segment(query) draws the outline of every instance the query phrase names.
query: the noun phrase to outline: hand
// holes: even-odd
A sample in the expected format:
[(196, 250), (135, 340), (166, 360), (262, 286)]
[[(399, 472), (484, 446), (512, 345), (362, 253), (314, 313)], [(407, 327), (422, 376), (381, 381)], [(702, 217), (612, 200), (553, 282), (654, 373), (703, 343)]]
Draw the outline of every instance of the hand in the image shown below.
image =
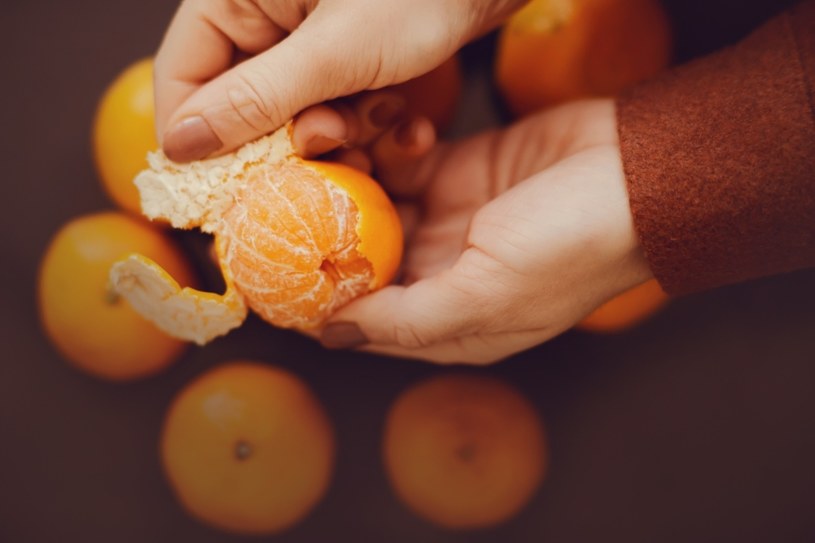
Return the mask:
[[(603, 302), (651, 277), (633, 227), (618, 143), (614, 105), (610, 99), (569, 104), (528, 118), (504, 130), (485, 133), (459, 143), (438, 144), (407, 168), (406, 152), (378, 152), (373, 158), (382, 182), (395, 195), (412, 199), (417, 222), (405, 224), (408, 237), (402, 284), (390, 286), (355, 301), (333, 315), (321, 332), (321, 340), (327, 347), (358, 347), (367, 351), (439, 362), (490, 363), (545, 341), (571, 327)], [(318, 123), (310, 121), (294, 128), (297, 138), (307, 139), (306, 131), (318, 131)], [(402, 164), (400, 168), (388, 168), (393, 159)]]
[(305, 107), (362, 90), (379, 88), (417, 77), (440, 64), (466, 42), (495, 26), (524, 0), (187, 0), (183, 1), (155, 58), (156, 125), (166, 155), (174, 160), (184, 162), (224, 153), (274, 130)]

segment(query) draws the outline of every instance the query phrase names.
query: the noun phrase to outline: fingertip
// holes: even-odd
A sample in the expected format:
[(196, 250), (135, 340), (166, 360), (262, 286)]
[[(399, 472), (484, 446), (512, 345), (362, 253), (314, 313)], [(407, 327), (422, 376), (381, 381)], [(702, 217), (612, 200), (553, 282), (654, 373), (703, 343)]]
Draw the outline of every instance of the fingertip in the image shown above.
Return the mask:
[(295, 120), (292, 133), (292, 142), (296, 152), (305, 158), (312, 158), (331, 151), (343, 145), (348, 140), (348, 126), (343, 116), (333, 108), (326, 105), (322, 104), (306, 108)]
[[(384, 133), (372, 144), (370, 154), (377, 172), (384, 185), (395, 194), (410, 196), (411, 190), (403, 183), (407, 179), (414, 180), (421, 161), (417, 160), (426, 156), (436, 143), (436, 136), (435, 129), (431, 121), (423, 116), (409, 119)], [(422, 186), (423, 182), (416, 185)]]
[(163, 151), (170, 160), (181, 163), (204, 159), (223, 148), (223, 143), (206, 120), (201, 115), (195, 115), (183, 119), (170, 127), (161, 138)]
[(325, 325), (320, 333), (319, 340), (323, 347), (330, 349), (347, 349), (356, 348), (368, 344), (369, 340), (357, 323), (352, 321), (335, 321)]
[(382, 137), (392, 137), (396, 150), (407, 156), (417, 157), (425, 153), (435, 144), (436, 138), (436, 132), (433, 124), (427, 117), (415, 117), (399, 125)]
[(365, 93), (355, 100), (353, 107), (354, 112), (360, 122), (360, 132), (354, 144), (365, 145), (375, 140), (385, 131), (392, 127), (405, 116), (406, 102), (404, 97), (397, 93), (383, 90)]
[(375, 129), (379, 130), (388, 128), (395, 122), (402, 118), (404, 114), (406, 106), (405, 99), (400, 95), (384, 91), (379, 93), (372, 93), (369, 108), (366, 113), (366, 118), (369, 124)]

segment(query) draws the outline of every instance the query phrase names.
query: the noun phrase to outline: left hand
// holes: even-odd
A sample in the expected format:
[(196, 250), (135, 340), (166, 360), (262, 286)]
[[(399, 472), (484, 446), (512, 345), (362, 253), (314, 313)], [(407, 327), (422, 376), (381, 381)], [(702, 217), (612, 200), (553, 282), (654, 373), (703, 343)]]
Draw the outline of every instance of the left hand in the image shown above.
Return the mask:
[[(605, 301), (651, 277), (633, 226), (619, 148), (613, 100), (604, 99), (569, 104), (528, 117), (506, 129), (484, 133), (458, 143), (439, 143), (417, 160), (433, 141), (421, 119), (386, 133), (369, 149), (379, 178), (392, 195), (409, 199), (408, 215), (417, 218), (405, 224), (408, 235), (402, 284), (392, 285), (356, 300), (334, 314), (321, 330), (321, 342), (327, 347), (356, 347), (372, 352), (439, 362), (490, 363), (543, 342), (568, 329)], [(318, 115), (305, 113), (295, 126), (295, 141), (307, 141), (320, 130), (319, 116), (337, 124), (340, 118), (322, 105)], [(401, 129), (401, 144), (392, 136)]]

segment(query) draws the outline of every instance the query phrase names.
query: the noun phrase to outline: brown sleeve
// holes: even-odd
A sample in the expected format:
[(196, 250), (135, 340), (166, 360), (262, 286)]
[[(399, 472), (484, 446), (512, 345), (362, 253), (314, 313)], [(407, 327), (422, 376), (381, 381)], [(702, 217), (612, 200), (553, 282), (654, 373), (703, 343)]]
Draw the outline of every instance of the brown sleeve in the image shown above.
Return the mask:
[(815, 265), (815, 1), (806, 1), (775, 18), (739, 44), (669, 72), (659, 78), (633, 88), (616, 101), (621, 148), (634, 222), (652, 271), (667, 293), (681, 294)]

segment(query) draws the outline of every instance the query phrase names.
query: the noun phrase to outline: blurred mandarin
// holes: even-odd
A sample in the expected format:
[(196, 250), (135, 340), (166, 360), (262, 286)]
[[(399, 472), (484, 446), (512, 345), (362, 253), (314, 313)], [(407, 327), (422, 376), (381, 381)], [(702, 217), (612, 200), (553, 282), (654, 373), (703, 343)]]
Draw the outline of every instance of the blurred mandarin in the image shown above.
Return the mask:
[(671, 57), (672, 37), (668, 18), (659, 0), (532, 0), (512, 16), (500, 31), (495, 63), (495, 76), (498, 87), (512, 113), (521, 116), (541, 108), (578, 98), (614, 95), (633, 84), (651, 77), (669, 65)]

